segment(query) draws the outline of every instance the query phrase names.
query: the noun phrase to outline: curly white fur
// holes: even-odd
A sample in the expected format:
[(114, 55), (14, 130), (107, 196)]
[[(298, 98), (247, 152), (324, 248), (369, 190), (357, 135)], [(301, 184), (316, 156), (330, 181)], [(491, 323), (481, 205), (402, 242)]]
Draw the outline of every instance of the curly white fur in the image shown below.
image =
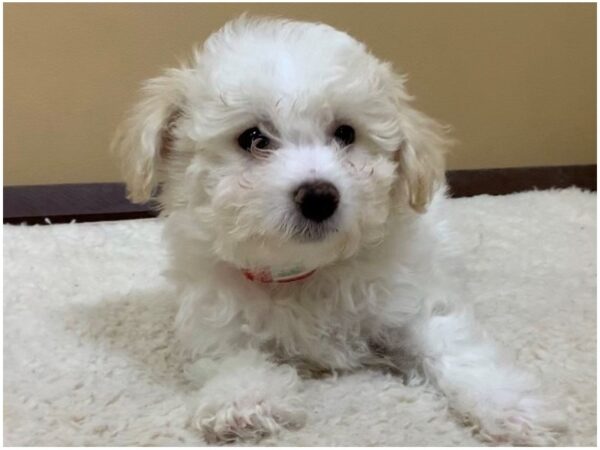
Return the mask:
[[(478, 430), (481, 437), (495, 443), (551, 444), (566, 427), (558, 407), (539, 397), (535, 380), (508, 362), (475, 323), (466, 303), (459, 254), (444, 220), (443, 154), (449, 142), (443, 127), (412, 107), (403, 79), (348, 35), (322, 24), (242, 17), (211, 36), (189, 63), (145, 84), (142, 99), (118, 133), (114, 147), (121, 153), (132, 200), (146, 201), (160, 184), (159, 201), (167, 218), (166, 235), (173, 259), (169, 276), (178, 286), (181, 306), (177, 319), (181, 340), (197, 361), (189, 372), (209, 389), (200, 389), (194, 422), (209, 441), (257, 439), (285, 427), (302, 426), (305, 414), (300, 405), (301, 383), (298, 375), (379, 366), (435, 384), (449, 399), (455, 414)], [(339, 190), (340, 202), (334, 216), (321, 228), (319, 238), (307, 238), (310, 225), (298, 215), (291, 193), (300, 183), (317, 179), (327, 180)], [(306, 280), (285, 284), (260, 284), (243, 278), (241, 268), (278, 267), (292, 264), (317, 270)], [(269, 150), (247, 152), (237, 146), (237, 136), (250, 127), (259, 127), (275, 143)], [(339, 124), (350, 124), (356, 131), (356, 141), (345, 147), (331, 137)]]

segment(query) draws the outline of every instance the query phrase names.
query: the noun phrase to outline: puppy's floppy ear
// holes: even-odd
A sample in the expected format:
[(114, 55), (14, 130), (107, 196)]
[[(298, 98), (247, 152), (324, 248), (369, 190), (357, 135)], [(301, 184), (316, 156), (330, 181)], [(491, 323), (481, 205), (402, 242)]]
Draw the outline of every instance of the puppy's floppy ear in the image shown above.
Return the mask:
[(453, 141), (448, 137), (449, 127), (442, 125), (414, 108), (409, 104), (412, 99), (404, 90), (404, 78), (398, 76), (395, 81), (395, 98), (404, 139), (396, 153), (398, 163), (399, 179), (411, 207), (418, 212), (425, 212), (428, 205), (437, 189), (445, 183), (445, 154)]
[(172, 133), (177, 121), (182, 114), (184, 85), (183, 80), (183, 70), (173, 69), (166, 72), (163, 76), (152, 79), (144, 83), (141, 93), (142, 97), (118, 129), (111, 146), (113, 151), (120, 159), (122, 173), (127, 185), (130, 200), (141, 203), (149, 200), (158, 182), (158, 174), (165, 157), (171, 152), (174, 138)]

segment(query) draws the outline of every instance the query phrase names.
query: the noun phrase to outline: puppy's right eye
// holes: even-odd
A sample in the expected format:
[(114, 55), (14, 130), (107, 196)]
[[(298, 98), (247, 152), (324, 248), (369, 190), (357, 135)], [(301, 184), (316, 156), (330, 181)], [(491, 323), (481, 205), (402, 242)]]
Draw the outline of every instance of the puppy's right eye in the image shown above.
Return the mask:
[(341, 125), (335, 130), (334, 135), (335, 139), (339, 141), (342, 144), (346, 146), (352, 144), (355, 140), (355, 129), (348, 125)]
[(270, 143), (269, 138), (263, 135), (257, 126), (246, 130), (238, 137), (238, 143), (241, 148), (249, 152), (255, 149), (264, 149), (268, 147)]

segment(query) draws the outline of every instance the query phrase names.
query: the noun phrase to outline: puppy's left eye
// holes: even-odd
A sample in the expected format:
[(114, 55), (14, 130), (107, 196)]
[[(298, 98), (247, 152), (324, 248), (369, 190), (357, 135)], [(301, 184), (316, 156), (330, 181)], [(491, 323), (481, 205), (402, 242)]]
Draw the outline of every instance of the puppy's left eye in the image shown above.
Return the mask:
[(342, 145), (348, 145), (352, 144), (355, 140), (355, 130), (351, 126), (347, 125), (341, 125), (335, 129), (334, 135), (335, 139), (339, 141)]
[(263, 135), (261, 131), (257, 127), (253, 127), (244, 131), (238, 138), (238, 143), (241, 148), (249, 152), (255, 149), (265, 149), (269, 147), (270, 143), (269, 138)]

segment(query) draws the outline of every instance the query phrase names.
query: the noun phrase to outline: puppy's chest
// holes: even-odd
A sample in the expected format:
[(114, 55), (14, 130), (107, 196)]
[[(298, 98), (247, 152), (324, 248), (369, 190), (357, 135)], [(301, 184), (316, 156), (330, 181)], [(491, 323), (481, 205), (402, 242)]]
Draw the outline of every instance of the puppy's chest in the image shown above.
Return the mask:
[(371, 319), (346, 317), (342, 320), (330, 316), (329, 320), (315, 321), (314, 323), (300, 322), (287, 323), (288, 327), (262, 343), (261, 347), (280, 362), (294, 365), (300, 374), (306, 377), (319, 377), (327, 374), (334, 370), (352, 370), (366, 366), (381, 368), (393, 371), (397, 369), (393, 360), (394, 350), (389, 347), (387, 341), (379, 339), (378, 333)]
[(379, 364), (384, 360), (384, 348), (375, 341), (381, 327), (381, 315), (390, 299), (388, 294), (384, 292), (375, 293), (374, 288), (367, 292), (346, 292), (345, 298), (342, 291), (328, 292), (323, 291), (315, 293), (311, 296), (274, 296), (261, 320), (249, 325), (260, 338), (260, 345), (278, 359), (283, 360), (318, 371), (322, 369), (351, 369), (368, 364)]

